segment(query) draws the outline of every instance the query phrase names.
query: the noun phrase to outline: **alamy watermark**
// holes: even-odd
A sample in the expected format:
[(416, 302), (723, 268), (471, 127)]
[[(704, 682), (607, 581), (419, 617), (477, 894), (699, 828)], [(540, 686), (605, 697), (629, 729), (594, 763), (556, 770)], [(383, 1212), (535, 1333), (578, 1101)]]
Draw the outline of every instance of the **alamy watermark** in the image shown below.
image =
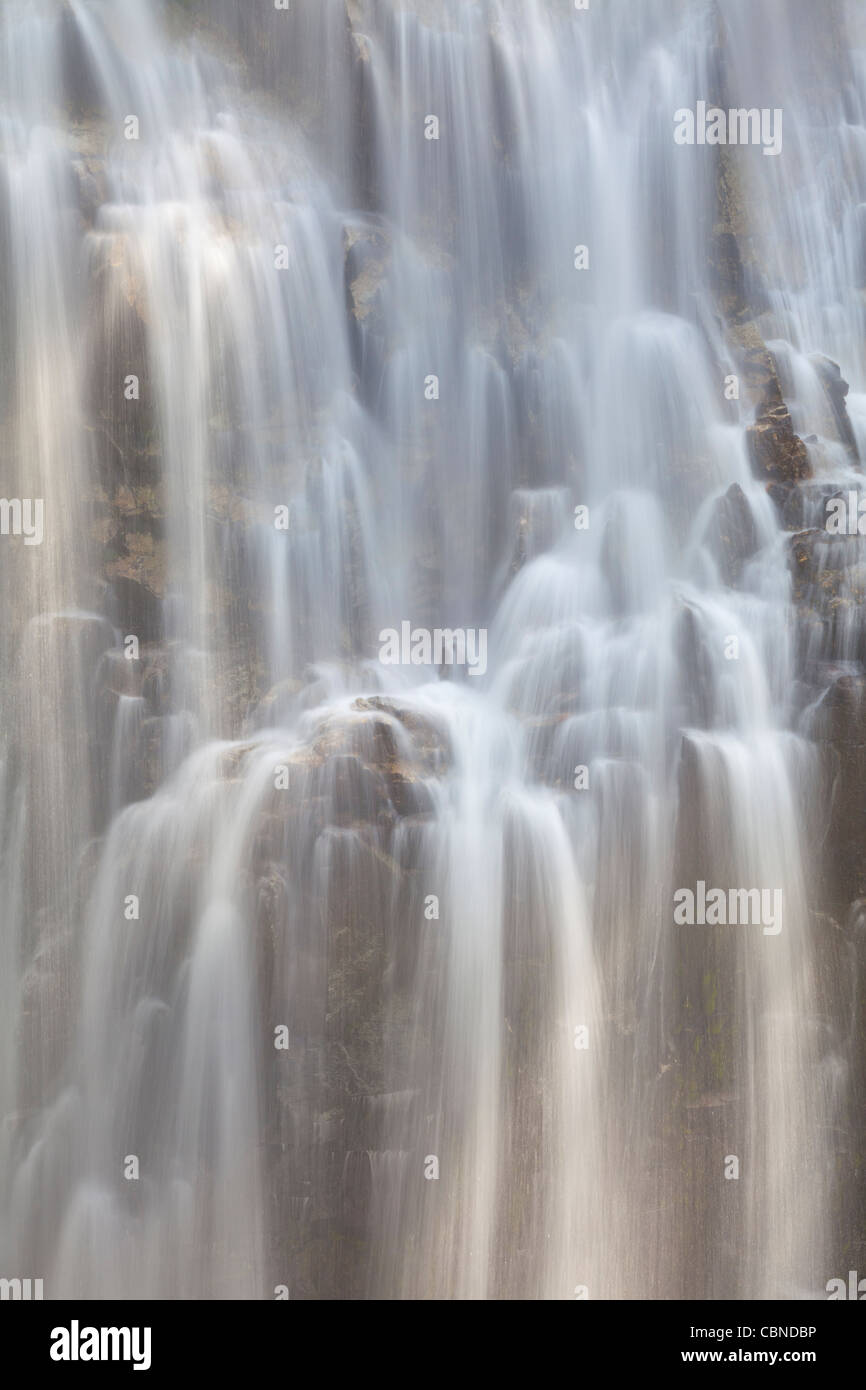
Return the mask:
[(847, 1283), (843, 1278), (837, 1277), (831, 1279), (826, 1283), (827, 1301), (838, 1301), (842, 1300), (859, 1301), (866, 1301), (866, 1278), (859, 1278), (857, 1271), (851, 1269), (848, 1273)]
[(866, 535), (866, 497), (862, 497), (857, 491), (848, 491), (846, 496), (839, 494), (828, 499), (825, 505), (826, 513), (825, 530), (831, 535)]
[(777, 156), (782, 150), (783, 112), (781, 108), (733, 108), (726, 110), (716, 106), (709, 106), (705, 100), (696, 101), (696, 109), (680, 108), (674, 114), (674, 140), (679, 145), (762, 145), (764, 156)]
[(133, 1371), (150, 1370), (152, 1331), (150, 1327), (105, 1327), (87, 1326), (81, 1327), (77, 1319), (72, 1319), (70, 1327), (56, 1326), (51, 1333), (50, 1358), (55, 1361), (122, 1361), (131, 1362)]
[(439, 629), (413, 628), (409, 621), (402, 621), (399, 633), (395, 628), (382, 629), (379, 634), (379, 661), (385, 665), (407, 665), (440, 667), (444, 665), (468, 666), (468, 676), (483, 676), (487, 668), (487, 629)]
[(0, 1278), (0, 1301), (43, 1301), (43, 1279), (17, 1278)]
[(689, 888), (680, 888), (674, 891), (674, 922), (678, 925), (762, 925), (764, 935), (778, 935), (782, 928), (782, 889), (707, 888), (705, 881), (699, 880), (694, 891)]
[(23, 537), (25, 546), (41, 545), (44, 538), (44, 499), (36, 499), (0, 498), (0, 536), (8, 536)]

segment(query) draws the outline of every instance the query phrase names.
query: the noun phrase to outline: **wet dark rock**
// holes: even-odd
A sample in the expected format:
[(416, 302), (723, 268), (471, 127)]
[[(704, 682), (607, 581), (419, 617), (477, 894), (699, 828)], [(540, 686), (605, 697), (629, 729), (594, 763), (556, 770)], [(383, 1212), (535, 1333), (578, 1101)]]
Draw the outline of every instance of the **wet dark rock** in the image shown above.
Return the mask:
[(158, 642), (163, 638), (164, 620), (162, 598), (144, 581), (124, 574), (114, 573), (111, 578), (109, 606), (109, 614), (118, 627), (126, 634), (138, 636), (140, 642)]
[(77, 182), (79, 209), (86, 225), (91, 228), (95, 223), (99, 209), (106, 200), (107, 190), (104, 164), (102, 160), (81, 157), (72, 161), (72, 171)]
[(371, 1154), (365, 1150), (346, 1153), (343, 1172), (342, 1215), (346, 1228), (358, 1234), (364, 1234), (369, 1226), (372, 1195), (372, 1183)]
[(812, 701), (822, 692), (828, 680), (846, 670), (861, 669), (866, 662), (866, 628), (862, 620), (863, 605), (866, 601), (866, 540), (857, 536), (834, 535), (815, 527), (792, 536), (789, 545), (789, 564), (792, 576), (792, 596), (795, 605), (794, 618), (795, 647), (798, 677), (813, 687)]
[(98, 676), (100, 687), (114, 695), (136, 696), (140, 694), (143, 673), (145, 668), (142, 661), (127, 658), (121, 649), (115, 649), (105, 653), (100, 664)]
[(790, 689), (793, 708), (802, 710), (811, 705), (826, 683), (826, 668), (832, 653), (834, 624), (831, 617), (804, 603), (795, 605), (792, 615), (792, 624), (794, 667), (798, 675)]
[(812, 469), (807, 449), (802, 439), (795, 433), (788, 408), (784, 401), (770, 397), (763, 401), (757, 412), (755, 423), (747, 429), (746, 434), (751, 466), (756, 477), (770, 482), (795, 483), (811, 477)]
[(781, 398), (781, 389), (775, 360), (767, 347), (758, 325), (752, 319), (745, 322), (728, 325), (737, 365), (737, 372), (750, 397), (757, 402), (771, 398), (777, 400)]
[(809, 359), (822, 383), (827, 399), (834, 430), (822, 430), (828, 434), (837, 433), (855, 461), (858, 457), (856, 441), (845, 399), (849, 391), (849, 384), (842, 376), (838, 364), (822, 354), (815, 354)]
[(782, 528), (789, 531), (802, 530), (806, 525), (805, 503), (802, 489), (797, 484), (781, 483), (770, 483), (767, 488), (768, 494), (776, 506)]
[[(85, 353), (89, 366), (87, 394), (92, 434), (100, 477), (112, 492), (120, 481), (130, 486), (154, 480), (159, 457), (149, 347), (149, 313), (145, 289), (145, 276), (127, 236), (117, 233), (100, 231), (88, 239), (90, 288)], [(127, 377), (138, 377), (138, 398), (127, 399)]]
[(287, 678), (269, 689), (258, 704), (254, 713), (254, 721), (256, 726), (273, 728), (291, 722), (301, 707), (298, 698), (306, 688), (303, 681), (292, 678)]
[(709, 266), (717, 305), (730, 330), (737, 336), (764, 306), (750, 225), (748, 192), (743, 187), (734, 151), (720, 147), (715, 154), (715, 220), (709, 241)]
[(603, 530), (600, 561), (603, 573), (608, 586), (611, 601), (614, 611), (621, 616), (627, 613), (629, 607), (628, 584), (628, 567), (622, 564), (621, 551), (624, 532), (621, 517), (612, 514), (606, 522)]
[[(380, 711), (393, 717), (410, 735), (413, 741), (414, 751), (420, 765), (426, 771), (443, 773), (454, 759), (447, 728), (427, 714), (386, 696), (359, 697), (353, 704), (353, 708), (359, 711)], [(383, 744), (383, 752), (390, 749), (390, 737), (387, 745)]]
[(166, 658), (158, 659), (151, 655), (144, 670), (141, 683), (141, 693), (147, 704), (149, 711), (154, 715), (163, 715), (169, 713), (172, 707), (172, 681)]
[(328, 760), (314, 782), (314, 794), (324, 797), (330, 824), (350, 826), (360, 821), (377, 821), (384, 808), (385, 789), (382, 779), (375, 770), (365, 766), (358, 757), (348, 754), (340, 754)]
[(400, 817), (433, 814), (434, 806), (432, 794), (423, 782), (394, 768), (387, 773), (388, 794), (395, 811)]
[(718, 564), (723, 581), (734, 588), (740, 581), (745, 563), (757, 553), (758, 539), (754, 518), (747, 498), (739, 484), (734, 483), (715, 503), (706, 534), (707, 543)]
[(683, 695), (684, 707), (681, 720), (682, 724), (707, 729), (712, 724), (714, 709), (714, 690), (713, 663), (707, 647), (705, 634), (694, 609), (685, 603), (677, 620), (676, 635), (676, 651), (681, 670), (680, 689)]
[(101, 581), (104, 586), (101, 604), (113, 624), (126, 635), (136, 635), (141, 643), (158, 642), (163, 634), (163, 603), (166, 575), (166, 544), (163, 537), (164, 509), (158, 489), (150, 487), (131, 488), (118, 479), (118, 485), (109, 491), (98, 487), (91, 500), (92, 515), (91, 536), (101, 548)]
[(74, 936), (71, 932), (42, 932), (40, 943), (23, 976), (21, 987), (19, 1054), (24, 1060), (20, 1084), (19, 1102), (25, 1108), (38, 1103), (44, 1104), (46, 1097), (52, 1094), (62, 1079), (66, 1059), (74, 1037), (79, 954)]
[(386, 307), (387, 279), (390, 270), (391, 248), (389, 239), (383, 230), (367, 224), (347, 225), (344, 231), (344, 282), (348, 323), (353, 364), (363, 398), (373, 407), (377, 404), (385, 363), (388, 333)]
[(836, 535), (819, 528), (812, 528), (792, 536), (789, 545), (789, 560), (793, 581), (793, 597), (796, 602), (809, 600), (828, 612), (833, 601), (848, 597), (859, 601), (865, 596), (866, 575), (863, 571), (864, 541), (858, 536)]
[(143, 795), (150, 796), (159, 788), (164, 778), (165, 768), (165, 745), (167, 732), (164, 718), (154, 718), (143, 719), (139, 729), (134, 764), (140, 779)]
[(69, 612), (48, 615), (38, 620), (39, 629), (44, 632), (44, 642), (57, 645), (56, 650), (64, 653), (64, 659), (70, 666), (73, 661), (80, 663), (81, 672), (88, 673), (96, 670), (104, 653), (114, 646), (115, 641), (114, 632), (109, 622), (99, 614)]
[(829, 752), (832, 781), (832, 791), (826, 841), (828, 895), (833, 906), (840, 911), (856, 899), (866, 896), (866, 769), (866, 679), (861, 675), (843, 675), (833, 683), (820, 702), (815, 721), (815, 734)]
[(789, 545), (789, 561), (794, 583), (793, 597), (799, 601), (811, 595), (823, 576), (827, 576), (831, 594), (837, 591), (839, 566), (831, 566), (828, 572), (827, 561), (833, 551), (838, 549), (837, 540), (824, 531), (815, 528), (794, 534)]
[(724, 229), (719, 231), (712, 241), (712, 268), (717, 296), (729, 314), (735, 315), (739, 312), (745, 296), (745, 281), (743, 267), (737, 237), (729, 230)]
[(395, 766), (399, 759), (400, 755), (397, 731), (399, 727), (393, 720), (383, 718), (370, 720), (368, 727), (373, 739), (377, 757), (386, 768)]
[(99, 110), (102, 99), (101, 87), (98, 75), (94, 70), (87, 42), (81, 33), (77, 17), (71, 8), (64, 7), (61, 17), (61, 36), (60, 40), (62, 97), (64, 108), (76, 117), (91, 115)]

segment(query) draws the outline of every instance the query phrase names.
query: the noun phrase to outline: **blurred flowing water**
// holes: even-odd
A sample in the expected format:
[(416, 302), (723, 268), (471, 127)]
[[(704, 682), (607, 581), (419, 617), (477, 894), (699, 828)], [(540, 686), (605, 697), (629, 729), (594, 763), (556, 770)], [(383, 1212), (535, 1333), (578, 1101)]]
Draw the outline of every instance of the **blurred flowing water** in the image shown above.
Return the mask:
[[(44, 545), (0, 539), (4, 592), (0, 991), (0, 1267), (46, 1281), (46, 1296), (308, 1298), (818, 1297), (837, 1268), (834, 1124), (849, 1091), (850, 1016), (828, 1004), (812, 906), (822, 868), (822, 778), (810, 715), (799, 702), (785, 535), (746, 449), (751, 401), (725, 399), (725, 377), (738, 371), (714, 281), (720, 151), (673, 143), (674, 112), (699, 101), (784, 109), (784, 151), (736, 150), (744, 295), (770, 348), (817, 487), (856, 486), (866, 423), (863, 280), (866, 250), (866, 36), (857, 6), (654, 0), (575, 7), (566, 0), (295, 0), (290, 9), (145, 0), (8, 0), (0, 17), (0, 286), (3, 491), (46, 500)], [(381, 664), (379, 632), (402, 624), (489, 631), (486, 674)], [(716, 888), (783, 890), (783, 930), (675, 925), (672, 894), (701, 880)], [(827, 408), (821, 353), (850, 381), (851, 440)], [(725, 504), (748, 540), (733, 577), (716, 541)]]

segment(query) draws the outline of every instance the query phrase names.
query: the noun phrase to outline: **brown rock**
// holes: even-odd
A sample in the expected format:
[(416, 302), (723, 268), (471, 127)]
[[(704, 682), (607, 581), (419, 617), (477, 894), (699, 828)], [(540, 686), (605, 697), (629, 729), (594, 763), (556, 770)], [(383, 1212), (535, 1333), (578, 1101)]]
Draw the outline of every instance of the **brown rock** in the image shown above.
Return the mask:
[(747, 441), (752, 468), (756, 477), (771, 482), (793, 483), (813, 476), (807, 448), (802, 440), (794, 431), (789, 411), (784, 401), (766, 397), (753, 425), (747, 430)]

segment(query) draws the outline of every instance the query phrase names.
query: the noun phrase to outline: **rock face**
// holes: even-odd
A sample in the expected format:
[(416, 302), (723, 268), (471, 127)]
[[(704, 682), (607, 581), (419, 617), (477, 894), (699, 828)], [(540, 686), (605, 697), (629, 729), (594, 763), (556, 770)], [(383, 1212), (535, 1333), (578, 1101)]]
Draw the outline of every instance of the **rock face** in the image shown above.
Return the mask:
[(827, 753), (828, 774), (831, 788), (829, 824), (826, 837), (828, 903), (842, 916), (854, 901), (866, 897), (866, 855), (864, 851), (866, 819), (866, 676), (841, 676), (834, 682), (821, 701), (816, 715), (815, 730)]
[(818, 903), (839, 920), (846, 920), (855, 901), (866, 895), (866, 757), (866, 643), (862, 629), (862, 609), (866, 596), (866, 556), (860, 536), (832, 535), (817, 527), (792, 535), (789, 552), (797, 645), (797, 680), (802, 684), (798, 702), (805, 707), (805, 732), (818, 743), (825, 775), (824, 807), (814, 808), (825, 847), (825, 876)]
[(755, 422), (747, 431), (747, 440), (752, 467), (756, 477), (769, 482), (792, 484), (800, 482), (812, 476), (812, 469), (806, 445), (794, 431), (788, 407), (781, 398), (772, 393), (764, 397), (758, 409)]
[(739, 583), (745, 563), (757, 553), (758, 541), (754, 518), (747, 499), (741, 487), (735, 482), (715, 504), (706, 535), (707, 542), (719, 566), (721, 577), (727, 585), (734, 587)]
[[(794, 669), (791, 696), (796, 728), (812, 741), (819, 764), (813, 802), (802, 810), (823, 862), (822, 882), (809, 884), (811, 938), (815, 948), (823, 1020), (850, 1020), (851, 1036), (840, 1048), (850, 1060), (849, 1095), (861, 1094), (866, 1080), (866, 1010), (854, 1002), (866, 965), (866, 652), (862, 615), (866, 592), (866, 541), (857, 536), (831, 535), (823, 528), (826, 501), (840, 486), (814, 479), (808, 444), (818, 446), (816, 435), (801, 439), (794, 427), (775, 359), (764, 342), (766, 299), (749, 229), (749, 206), (739, 186), (736, 151), (720, 152), (717, 170), (717, 221), (710, 246), (717, 304), (745, 398), (755, 409), (746, 437), (750, 465), (775, 505), (780, 526), (789, 533)], [(714, 1027), (720, 1015), (719, 1002), (707, 997), (708, 982), (715, 995), (715, 976), (687, 956), (683, 961), (684, 1031), (695, 1046), (685, 1052), (704, 1104), (714, 1089), (712, 1066), (726, 1033)], [(736, 587), (755, 544), (754, 521), (738, 489), (732, 488), (716, 503), (705, 537), (726, 583)], [(842, 442), (851, 465), (859, 466), (856, 438), (847, 407), (848, 386), (837, 364), (820, 354), (808, 359), (824, 391), (810, 401), (810, 425), (824, 440)], [(862, 1115), (849, 1104), (841, 1113), (835, 1179), (853, 1191), (862, 1190), (858, 1175), (866, 1142)], [(689, 845), (703, 834), (693, 769), (694, 751), (685, 739), (681, 762), (682, 804), (691, 808), (681, 831), (684, 882), (689, 881)], [(835, 1237), (840, 1248), (863, 1251), (866, 1205), (862, 1198), (838, 1216)], [(717, 1110), (693, 1111), (688, 1134), (693, 1164), (696, 1141), (722, 1141), (713, 1127), (713, 1115), (726, 1115), (723, 1102)], [(707, 1038), (691, 1038), (706, 1023)], [(684, 622), (683, 640), (692, 635)]]
[(719, 152), (716, 174), (716, 220), (710, 245), (710, 260), (718, 309), (727, 331), (730, 347), (741, 380), (749, 397), (755, 402), (755, 418), (746, 435), (750, 463), (755, 477), (771, 486), (788, 488), (812, 476), (808, 448), (796, 433), (784, 397), (775, 360), (766, 345), (757, 317), (765, 307), (759, 266), (755, 262), (747, 210), (739, 180), (734, 150)]
[(347, 315), (354, 368), (361, 397), (375, 408), (380, 389), (388, 345), (385, 303), (392, 248), (384, 230), (368, 224), (347, 225), (344, 231), (344, 281)]
[[(427, 833), (433, 805), (428, 783), (452, 761), (447, 732), (423, 713), (398, 701), (372, 696), (318, 722), (287, 763), (288, 789), (272, 793), (262, 806), (251, 856), (259, 962), (259, 991), (267, 1018), (292, 1020), (291, 1046), (283, 1056), (271, 1048), (261, 1059), (276, 1105), (269, 1107), (266, 1156), (276, 1212), (269, 1225), (274, 1273), (300, 1299), (363, 1296), (371, 1224), (376, 1218), (374, 1183), (384, 1164), (400, 1157), (385, 1152), (385, 1122), (400, 1116), (408, 1126), (419, 1101), (410, 1084), (410, 1060), (416, 1039), (412, 987), (421, 947), (424, 894), (429, 886)], [(405, 1073), (394, 1073), (394, 1058), (405, 1058)]]
[[(126, 236), (119, 233), (93, 233), (88, 237), (89, 321), (87, 329), (88, 397), (91, 430), (102, 482), (109, 490), (118, 485), (135, 486), (156, 481), (159, 460), (153, 407), (154, 389), (149, 366), (149, 312), (144, 289), (144, 275)], [(87, 186), (94, 193), (103, 174), (98, 158), (88, 160), (92, 183)]]
[(846, 400), (849, 390), (849, 383), (843, 379), (838, 364), (821, 354), (813, 354), (810, 360), (821, 380), (827, 399), (830, 428), (822, 428), (822, 433), (831, 434), (836, 431), (854, 461), (858, 461), (858, 451), (853, 428), (847, 408)]
[[(765, 342), (760, 317), (766, 307), (761, 268), (755, 257), (747, 200), (740, 185), (735, 150), (719, 151), (716, 182), (716, 223), (710, 245), (716, 300), (746, 397), (754, 402), (755, 416), (745, 435), (752, 474), (765, 484), (783, 528), (788, 531), (795, 648), (795, 706), (808, 712), (806, 732), (818, 742), (825, 768), (825, 805), (810, 808), (827, 839), (828, 867), (817, 905), (845, 921), (853, 902), (866, 894), (866, 871), (862, 849), (866, 841), (863, 690), (866, 643), (860, 635), (859, 615), (866, 596), (866, 555), (859, 537), (829, 535), (817, 522), (834, 487), (815, 481), (807, 443), (795, 431), (776, 362)], [(755, 523), (745, 497), (735, 485), (716, 504), (705, 537), (726, 583), (736, 587), (756, 546)], [(857, 445), (846, 403), (848, 387), (837, 364), (819, 353), (809, 358), (823, 389), (825, 408), (813, 424), (826, 438), (840, 440), (856, 464)]]

